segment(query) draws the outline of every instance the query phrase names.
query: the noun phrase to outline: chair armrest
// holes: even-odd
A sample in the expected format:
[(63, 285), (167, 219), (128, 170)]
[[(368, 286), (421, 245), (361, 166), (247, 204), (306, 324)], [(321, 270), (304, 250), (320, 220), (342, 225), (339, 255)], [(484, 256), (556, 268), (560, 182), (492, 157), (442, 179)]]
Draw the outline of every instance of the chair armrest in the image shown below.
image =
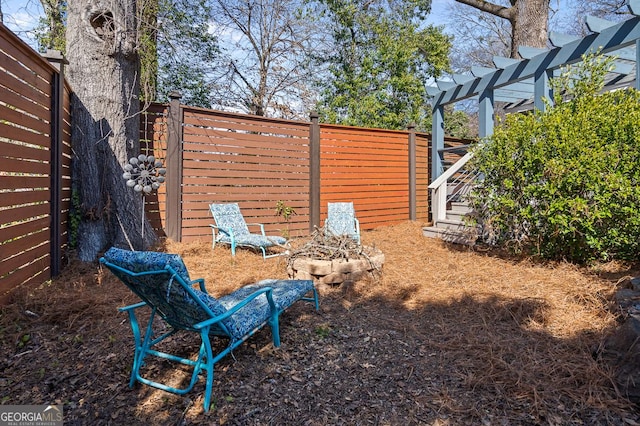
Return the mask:
[(119, 308), (117, 309), (121, 312), (124, 312), (134, 310), (141, 307), (145, 306), (148, 304), (145, 302), (141, 302), (134, 304)]
[(201, 291), (208, 294), (208, 293), (205, 286), (205, 280), (202, 278), (197, 278), (199, 279), (192, 280), (189, 284), (192, 286), (197, 283), (198, 284)]
[(256, 291), (248, 296), (242, 301), (234, 306), (223, 314), (213, 318), (211, 318), (194, 325), (194, 328), (199, 329), (206, 327), (226, 319), (247, 305), (248, 303), (262, 294), (266, 294), (266, 296), (272, 312), (275, 312), (276, 308), (272, 295), (273, 289), (270, 287), (264, 287)]
[(261, 234), (264, 236), (266, 236), (264, 228), (264, 225), (261, 223), (247, 223), (247, 226), (259, 226), (260, 228)]
[(216, 229), (221, 233), (222, 233), (232, 238), (233, 238), (233, 230), (228, 230), (225, 228), (223, 228), (213, 224), (210, 224), (210, 227), (215, 230)]

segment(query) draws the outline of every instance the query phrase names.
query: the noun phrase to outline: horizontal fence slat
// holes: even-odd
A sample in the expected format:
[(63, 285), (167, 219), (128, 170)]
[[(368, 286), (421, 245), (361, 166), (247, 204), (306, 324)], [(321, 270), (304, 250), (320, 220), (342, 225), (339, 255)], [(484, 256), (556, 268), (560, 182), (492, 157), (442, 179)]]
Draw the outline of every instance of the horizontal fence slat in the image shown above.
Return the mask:
[(23, 129), (12, 125), (0, 120), (0, 137), (20, 142), (23, 142), (44, 147), (49, 147), (50, 143), (50, 139), (48, 135), (31, 131), (27, 129)]
[(47, 176), (38, 176), (16, 175), (0, 175), (0, 190), (21, 189), (48, 189), (50, 184), (50, 178)]
[(20, 159), (8, 158), (0, 156), (0, 169), (4, 172), (20, 173), (35, 174), (46, 175), (50, 173), (50, 166), (48, 163), (35, 161), (25, 161)]
[(35, 118), (17, 110), (12, 109), (4, 105), (0, 104), (0, 116), (2, 120), (16, 124), (38, 132), (48, 134), (50, 131), (50, 122), (45, 121), (43, 117)]
[[(39, 202), (48, 202), (50, 197), (49, 191), (35, 190), (31, 190), (27, 191), (14, 191), (11, 193), (0, 193), (0, 208), (19, 205), (23, 204)], [(2, 215), (2, 210), (0, 210), (0, 218)]]
[(0, 156), (5, 157), (10, 157), (18, 159), (35, 160), (42, 162), (47, 162), (50, 160), (51, 154), (49, 150), (38, 147), (29, 146), (23, 144), (0, 141)]
[(308, 141), (306, 137), (294, 137), (287, 135), (283, 135), (279, 136), (275, 135), (253, 134), (247, 134), (225, 131), (209, 129), (189, 128), (185, 128), (184, 137), (184, 142), (188, 143), (195, 146), (200, 145), (216, 145), (234, 147), (241, 147), (243, 146), (255, 148), (262, 147), (266, 149), (289, 150), (295, 151), (306, 147), (308, 150)]
[(48, 231), (41, 231), (41, 232), (29, 235), (3, 244), (3, 253), (0, 257), (2, 259), (2, 263), (0, 267), (0, 275), (13, 270), (27, 263), (36, 257), (28, 254), (34, 249), (43, 245), (49, 242), (50, 236)]
[(16, 76), (5, 72), (3, 75), (3, 79), (0, 85), (4, 86), (16, 92), (17, 92), (42, 106), (46, 106), (51, 105), (50, 90), (45, 90), (43, 91), (35, 89), (32, 85)]
[(0, 294), (4, 294), (17, 288), (23, 285), (27, 285), (31, 284), (35, 286), (43, 283), (51, 278), (50, 269), (50, 257), (48, 253), (51, 249), (47, 246), (43, 246), (42, 251), (47, 253), (46, 255), (23, 268), (21, 268), (6, 276), (0, 278)]
[(50, 210), (48, 203), (24, 206), (2, 210), (0, 212), (0, 224), (9, 224), (15, 222), (22, 221), (26, 218), (30, 218), (49, 214)]
[(18, 94), (12, 86), (12, 91), (0, 84), (0, 100), (5, 103), (21, 110), (26, 111), (37, 116), (48, 117), (51, 115), (50, 108), (50, 99), (46, 97), (45, 103), (39, 103), (35, 100), (30, 99), (20, 95), (18, 91)]

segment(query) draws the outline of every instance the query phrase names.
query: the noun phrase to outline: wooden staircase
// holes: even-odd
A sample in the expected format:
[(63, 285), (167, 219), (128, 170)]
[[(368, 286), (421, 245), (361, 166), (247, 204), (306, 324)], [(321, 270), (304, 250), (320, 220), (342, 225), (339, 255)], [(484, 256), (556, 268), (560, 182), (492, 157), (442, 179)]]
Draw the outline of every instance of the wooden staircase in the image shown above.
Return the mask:
[(451, 243), (471, 245), (475, 243), (478, 234), (477, 229), (466, 224), (465, 217), (472, 213), (470, 206), (465, 201), (466, 195), (470, 192), (476, 177), (464, 165), (471, 159), (472, 154), (468, 152), (428, 186), (431, 191), (431, 209), (433, 221), (431, 226), (423, 228), (423, 234), (427, 237), (438, 238)]
[(447, 209), (445, 218), (437, 221), (432, 225), (423, 228), (423, 235), (432, 238), (438, 238), (450, 243), (473, 245), (477, 238), (477, 233), (475, 229), (465, 223), (465, 216), (472, 211), (466, 202), (462, 201), (450, 202), (450, 209)]

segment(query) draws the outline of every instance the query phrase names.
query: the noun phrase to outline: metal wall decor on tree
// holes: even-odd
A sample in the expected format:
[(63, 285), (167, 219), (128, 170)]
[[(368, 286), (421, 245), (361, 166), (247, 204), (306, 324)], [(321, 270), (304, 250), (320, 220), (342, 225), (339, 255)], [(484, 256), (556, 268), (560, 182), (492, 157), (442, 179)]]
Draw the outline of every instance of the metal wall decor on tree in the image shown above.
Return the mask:
[(126, 185), (143, 196), (142, 204), (141, 229), (142, 240), (144, 241), (145, 198), (145, 196), (153, 191), (158, 189), (165, 180), (166, 169), (162, 167), (162, 162), (151, 155), (140, 154), (138, 157), (133, 157), (129, 159), (129, 163), (124, 166), (123, 178), (127, 180)]

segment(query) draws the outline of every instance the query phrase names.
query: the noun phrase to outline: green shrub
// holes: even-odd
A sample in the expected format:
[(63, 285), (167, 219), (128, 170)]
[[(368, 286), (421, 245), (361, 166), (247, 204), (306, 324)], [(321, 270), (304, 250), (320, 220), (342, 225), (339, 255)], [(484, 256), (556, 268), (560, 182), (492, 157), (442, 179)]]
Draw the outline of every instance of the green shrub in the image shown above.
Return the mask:
[(619, 90), (601, 94), (605, 75), (612, 65), (612, 59), (596, 55), (587, 55), (581, 64), (564, 70), (561, 76), (552, 79), (551, 86), (554, 92), (554, 106), (548, 105), (545, 111), (509, 115), (492, 136), (475, 147), (471, 165), (484, 176), (470, 196), (470, 202), (475, 209), (484, 240), (489, 243), (550, 259), (564, 259), (580, 263), (593, 260), (640, 259), (640, 93), (634, 89)]

